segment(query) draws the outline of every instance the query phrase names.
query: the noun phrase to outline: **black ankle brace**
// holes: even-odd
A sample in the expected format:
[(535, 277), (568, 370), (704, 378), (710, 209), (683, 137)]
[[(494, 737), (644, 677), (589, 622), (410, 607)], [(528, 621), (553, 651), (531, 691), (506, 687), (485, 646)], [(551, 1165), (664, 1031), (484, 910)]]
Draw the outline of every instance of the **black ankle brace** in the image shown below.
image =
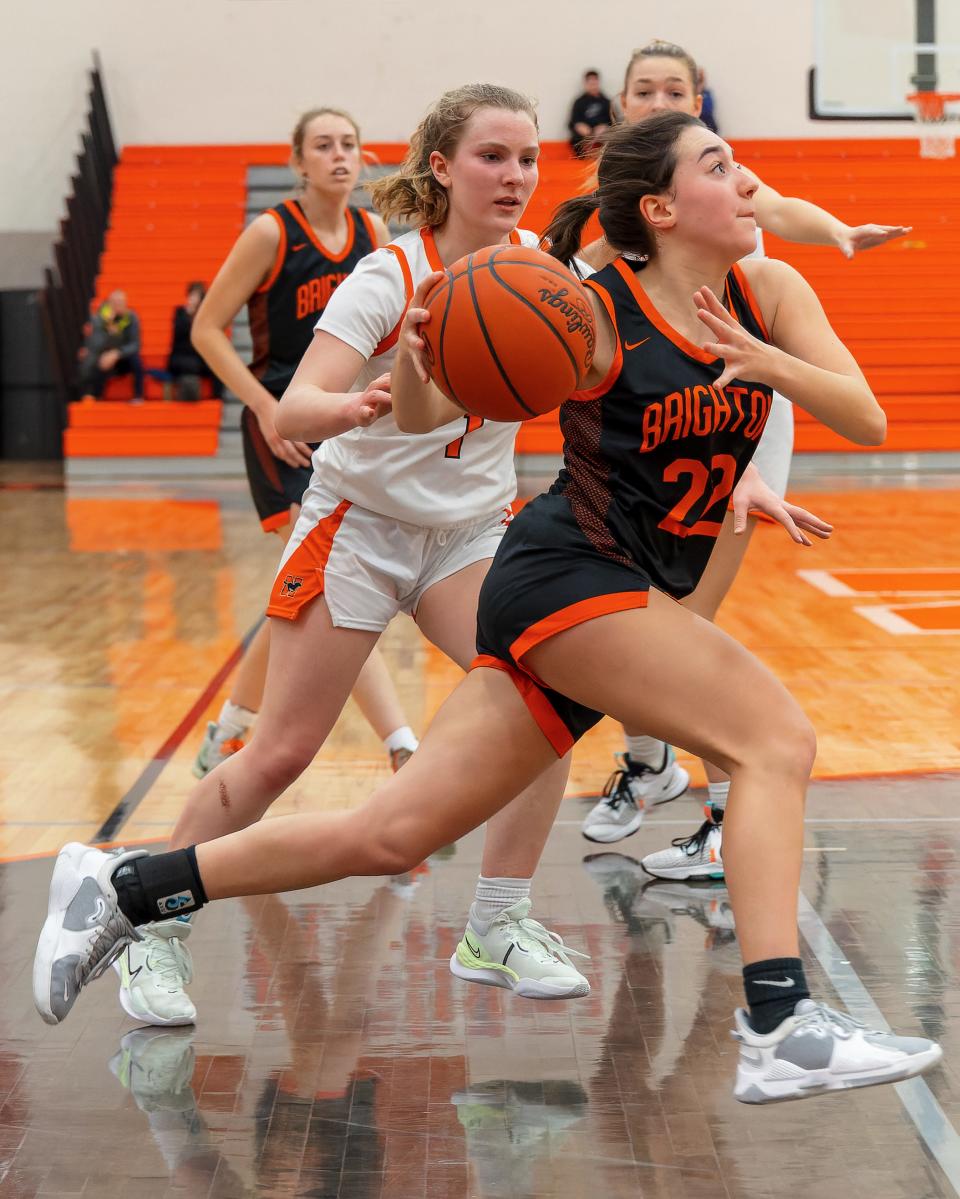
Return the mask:
[(118, 868), (111, 877), (121, 910), (134, 925), (172, 918), (198, 910), (208, 902), (197, 865), (195, 847), (132, 859)]

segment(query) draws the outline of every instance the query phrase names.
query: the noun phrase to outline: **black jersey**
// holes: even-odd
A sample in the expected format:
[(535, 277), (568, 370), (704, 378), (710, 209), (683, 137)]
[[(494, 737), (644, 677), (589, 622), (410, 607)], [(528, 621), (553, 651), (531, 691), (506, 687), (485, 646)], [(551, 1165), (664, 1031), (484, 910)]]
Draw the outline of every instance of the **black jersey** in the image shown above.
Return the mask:
[[(618, 345), (608, 377), (597, 388), (565, 403), (559, 412), (564, 439), (564, 467), (552, 490), (564, 495), (581, 530), (598, 551), (625, 564), (640, 567), (655, 587), (679, 598), (692, 592), (705, 568), (733, 490), (751, 458), (771, 408), (773, 390), (765, 384), (735, 380), (720, 390), (713, 385), (725, 365), (673, 330), (655, 308), (631, 266), (622, 257), (585, 281), (598, 292), (617, 329)], [(735, 265), (725, 280), (725, 305), (747, 331), (765, 341), (770, 341), (758, 307), (741, 269)]]
[(267, 211), (279, 224), (280, 240), (272, 271), (264, 283), (248, 302), (253, 352), (251, 371), (271, 394), (279, 397), (286, 388), (311, 341), (315, 325), (335, 289), (352, 271), (362, 258), (376, 248), (376, 238), (369, 216), (363, 209), (346, 209), (347, 237), (341, 252), (334, 254), (320, 242), (297, 200), (289, 200)]

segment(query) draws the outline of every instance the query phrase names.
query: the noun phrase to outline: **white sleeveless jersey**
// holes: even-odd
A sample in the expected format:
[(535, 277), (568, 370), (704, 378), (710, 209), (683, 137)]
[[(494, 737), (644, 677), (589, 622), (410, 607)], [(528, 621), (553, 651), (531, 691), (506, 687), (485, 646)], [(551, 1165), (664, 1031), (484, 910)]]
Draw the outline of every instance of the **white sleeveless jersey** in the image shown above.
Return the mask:
[[(465, 415), (427, 434), (404, 434), (389, 413), (367, 428), (356, 428), (323, 443), (313, 454), (314, 481), (352, 503), (397, 520), (427, 528), (454, 528), (470, 525), (508, 506), (517, 494), (513, 447), (519, 423), (491, 422)], [(316, 326), (354, 348), (367, 360), (351, 390), (360, 391), (393, 366), (401, 323), (416, 285), (433, 270), (443, 270), (429, 229), (414, 230), (364, 258), (334, 293)], [(535, 248), (540, 238), (524, 230), (511, 239)]]

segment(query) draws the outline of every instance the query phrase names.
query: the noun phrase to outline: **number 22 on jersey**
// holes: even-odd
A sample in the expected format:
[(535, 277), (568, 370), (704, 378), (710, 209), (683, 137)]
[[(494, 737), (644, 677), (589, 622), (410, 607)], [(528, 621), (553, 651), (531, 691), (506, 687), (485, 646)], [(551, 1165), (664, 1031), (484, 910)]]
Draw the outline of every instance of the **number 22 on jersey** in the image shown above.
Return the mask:
[[(680, 458), (675, 460), (665, 468), (662, 480), (666, 483), (680, 483), (682, 479), (687, 479), (687, 490), (657, 527), (681, 537), (696, 535), (717, 537), (721, 531), (722, 511), (719, 520), (706, 519), (717, 505), (726, 501), (733, 489), (736, 471), (736, 459), (730, 455), (720, 454), (712, 457), (709, 467), (701, 460)], [(684, 523), (694, 506), (702, 499), (711, 481), (715, 484), (709, 498), (701, 511), (701, 518), (690, 525)]]

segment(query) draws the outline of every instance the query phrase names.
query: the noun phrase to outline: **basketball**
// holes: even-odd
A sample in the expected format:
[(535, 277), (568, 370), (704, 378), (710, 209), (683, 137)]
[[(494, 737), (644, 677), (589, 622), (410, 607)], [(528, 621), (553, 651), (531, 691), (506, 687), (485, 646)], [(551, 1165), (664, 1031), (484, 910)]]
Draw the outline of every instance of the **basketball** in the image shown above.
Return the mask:
[(469, 413), (497, 421), (523, 421), (556, 408), (585, 382), (595, 347), (595, 322), (586, 289), (562, 263), (537, 249), (514, 245), (497, 245), (475, 252), (455, 262), (430, 292), (424, 302), (432, 317), (421, 329), (432, 379), (447, 397)]

